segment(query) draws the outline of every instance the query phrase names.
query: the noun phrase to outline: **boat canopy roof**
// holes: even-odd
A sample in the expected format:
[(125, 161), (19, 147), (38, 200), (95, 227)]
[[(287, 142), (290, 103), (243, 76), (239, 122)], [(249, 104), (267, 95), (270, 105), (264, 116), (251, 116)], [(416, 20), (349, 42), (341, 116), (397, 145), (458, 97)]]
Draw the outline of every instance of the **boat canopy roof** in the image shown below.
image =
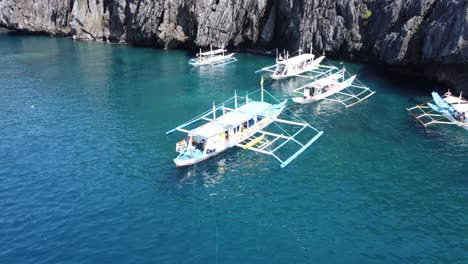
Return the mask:
[(287, 60), (279, 61), (278, 64), (291, 65), (296, 65), (307, 60), (315, 58), (314, 57), (314, 55), (309, 53), (305, 53), (288, 59)]
[(341, 73), (337, 73), (327, 77), (319, 79), (311, 83), (310, 86), (317, 87), (319, 88), (322, 87), (329, 85), (333, 83), (337, 83), (337, 81), (342, 75)]
[(213, 50), (205, 52), (199, 53), (198, 52), (197, 56), (206, 56), (218, 54), (225, 52), (227, 52), (227, 50), (223, 49), (216, 49), (218, 50)]
[(462, 98), (461, 98), (454, 96), (448, 96), (442, 99), (449, 104), (458, 111), (461, 112), (467, 112), (468, 110), (468, 101)]
[(214, 122), (207, 123), (190, 131), (190, 134), (200, 136), (205, 138), (209, 138), (218, 134), (222, 133), (251, 119), (256, 115), (260, 114), (269, 108), (271, 104), (264, 102), (252, 101), (239, 107), (235, 110), (227, 113), (221, 116)]
[(468, 103), (464, 103), (466, 104), (452, 104), (452, 107), (456, 109), (459, 112), (468, 112)]
[(462, 112), (468, 112), (468, 104), (454, 104), (456, 105), (452, 105), (457, 111)]

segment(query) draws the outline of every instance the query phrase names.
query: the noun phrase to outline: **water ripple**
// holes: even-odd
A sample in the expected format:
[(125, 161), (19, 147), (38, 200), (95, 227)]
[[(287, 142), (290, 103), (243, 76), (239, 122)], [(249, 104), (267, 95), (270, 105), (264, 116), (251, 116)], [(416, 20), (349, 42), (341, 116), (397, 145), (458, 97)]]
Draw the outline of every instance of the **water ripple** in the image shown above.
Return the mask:
[[(240, 96), (258, 86), (259, 78), (252, 72), (272, 62), (271, 58), (238, 53), (238, 63), (214, 69), (191, 69), (187, 67), (187, 53), (179, 51), (162, 51), (40, 37), (3, 36), (0, 45), (0, 133), (0, 263), (78, 263), (105, 262), (138, 263), (147, 262), (170, 263), (280, 263), (387, 262), (468, 263), (467, 224), (468, 172), (466, 168), (468, 137), (466, 132), (456, 128), (423, 129), (408, 116), (404, 108), (427, 99), (425, 83), (402, 83), (398, 86), (362, 65), (347, 65), (347, 70), (359, 72), (362, 79), (378, 92), (364, 103), (348, 109), (329, 102), (301, 106), (290, 104), (292, 110), (325, 133), (318, 141), (284, 170), (271, 157), (237, 149), (231, 150), (192, 168), (175, 168), (171, 158), (175, 158), (174, 143), (184, 135), (165, 136), (164, 132), (181, 122), (232, 95), (235, 89)], [(286, 99), (298, 81), (293, 79), (264, 85), (269, 92)]]

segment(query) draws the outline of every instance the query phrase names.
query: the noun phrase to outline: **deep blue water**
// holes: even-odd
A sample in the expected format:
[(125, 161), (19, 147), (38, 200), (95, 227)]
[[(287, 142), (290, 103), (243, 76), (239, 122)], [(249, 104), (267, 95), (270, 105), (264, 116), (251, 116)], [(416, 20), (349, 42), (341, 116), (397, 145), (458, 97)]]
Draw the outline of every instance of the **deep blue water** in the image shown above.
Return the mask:
[[(232, 96), (234, 89), (241, 94), (258, 88), (259, 78), (253, 71), (272, 63), (273, 58), (238, 53), (238, 62), (221, 68), (194, 70), (188, 67), (189, 54), (181, 51), (166, 51), (50, 38), (0, 35), (0, 263), (400, 263), (468, 263), (468, 132), (455, 127), (422, 128), (406, 113), (405, 108), (429, 99), (431, 89), (445, 91), (442, 87), (416, 79), (393, 79), (363, 65), (347, 64), (348, 70), (359, 74), (359, 79), (378, 92), (364, 103), (347, 109), (330, 102), (291, 107), (299, 115), (325, 133), (317, 142), (286, 168), (280, 169), (276, 160), (248, 151), (233, 149), (194, 168), (180, 169), (174, 167), (175, 143), (185, 136), (180, 134), (165, 136), (164, 132), (210, 107), (213, 100), (220, 101)], [(281, 98), (288, 98), (296, 80), (266, 84), (266, 89)]]

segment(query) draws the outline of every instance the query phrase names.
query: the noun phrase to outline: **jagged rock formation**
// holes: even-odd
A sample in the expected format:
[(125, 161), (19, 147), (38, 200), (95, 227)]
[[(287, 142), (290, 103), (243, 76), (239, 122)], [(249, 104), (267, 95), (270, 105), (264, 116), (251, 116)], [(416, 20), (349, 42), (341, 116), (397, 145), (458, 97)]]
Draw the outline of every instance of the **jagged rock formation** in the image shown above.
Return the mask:
[[(404, 70), (409, 69), (413, 73), (419, 73), (431, 78), (449, 82), (463, 90), (468, 91), (468, 0), (435, 0), (403, 1), (374, 1), (369, 6), (373, 13), (368, 21), (364, 44), (363, 50), (370, 52), (371, 59), (395, 65)], [(402, 65), (408, 66), (402, 68)]]
[(458, 82), (468, 81), (466, 75), (468, 71), (468, 0), (261, 0), (61, 0), (0, 0), (0, 26), (30, 32), (41, 32), (53, 35), (72, 36), (77, 39), (98, 40), (170, 48), (205, 46), (210, 44), (244, 48), (269, 49), (277, 47), (293, 50), (313, 48), (340, 57), (372, 61), (392, 65), (406, 65), (413, 69), (419, 67), (421, 73)]

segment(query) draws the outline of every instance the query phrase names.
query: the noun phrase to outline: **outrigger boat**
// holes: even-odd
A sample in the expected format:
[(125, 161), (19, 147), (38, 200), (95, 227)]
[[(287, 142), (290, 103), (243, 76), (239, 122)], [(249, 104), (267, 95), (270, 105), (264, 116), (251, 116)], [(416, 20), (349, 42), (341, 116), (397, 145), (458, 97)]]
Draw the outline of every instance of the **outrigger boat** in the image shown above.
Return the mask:
[(311, 48), (311, 52), (307, 54), (301, 54), (301, 50), (299, 50), (299, 55), (295, 57), (289, 58), (289, 53), (284, 53), (284, 58), (277, 54), (276, 64), (271, 66), (265, 67), (256, 72), (266, 71), (273, 73), (269, 76), (275, 80), (293, 76), (311, 80), (312, 81), (293, 90), (302, 96), (293, 98), (294, 102), (303, 104), (321, 100), (327, 100), (342, 103), (345, 107), (350, 107), (363, 101), (376, 93), (356, 79), (356, 74), (345, 79), (346, 70), (337, 67), (333, 65), (325, 65), (321, 63), (325, 60), (325, 56), (321, 56), (315, 60)]
[(423, 104), (414, 106), (414, 107), (405, 109), (414, 116), (417, 121), (426, 127), (432, 124), (439, 124), (456, 125), (461, 127), (468, 131), (468, 100), (464, 99), (461, 94), (457, 97), (452, 95), (449, 91), (441, 97), (437, 92), (432, 92), (432, 100)]
[[(357, 75), (352, 76), (346, 80), (344, 80), (344, 74), (339, 73), (335, 73), (325, 78), (321, 78), (297, 89), (294, 91), (303, 90), (303, 96), (291, 98), (294, 102), (303, 104), (321, 100), (346, 88), (350, 86)], [(344, 81), (339, 82), (341, 78)]]
[(283, 56), (277, 52), (276, 59), (276, 64), (262, 68), (255, 72), (269, 72), (271, 73), (270, 77), (275, 80), (278, 80), (290, 77), (293, 77), (298, 75), (312, 70), (318, 67), (318, 66), (325, 57), (324, 56), (314, 59), (316, 57), (311, 53), (306, 53), (302, 54), (299, 50), (299, 55), (294, 57), (289, 58), (289, 52), (284, 52)]
[(228, 51), (227, 50), (223, 48), (214, 50), (212, 49), (212, 45), (210, 45), (210, 51), (204, 52), (202, 52), (200, 48), (200, 53), (197, 53), (195, 58), (189, 60), (189, 64), (193, 66), (199, 66), (210, 65), (214, 67), (215, 66), (222, 65), (237, 61), (237, 60), (238, 59), (234, 58), (234, 53), (224, 54)]
[[(324, 133), (316, 129), (296, 115), (295, 121), (278, 118), (286, 109), (287, 100), (280, 102), (270, 94), (263, 90), (262, 84), (261, 93), (261, 100), (257, 101), (252, 100), (246, 95), (244, 104), (238, 104), (238, 99), (243, 99), (236, 95), (219, 106), (213, 105), (213, 109), (167, 132), (166, 135), (177, 131), (186, 133), (187, 137), (176, 144), (176, 150), (179, 154), (174, 160), (177, 167), (192, 165), (210, 158), (230, 148), (235, 146), (272, 156), (278, 160), (282, 169), (296, 158)], [(277, 103), (269, 103), (264, 101), (264, 93), (275, 99)], [(278, 151), (287, 146), (288, 154), (285, 158), (284, 154)], [(303, 134), (308, 131), (312, 132), (314, 137), (310, 138)], [(205, 122), (201, 126), (195, 126), (199, 122)], [(223, 112), (218, 118), (217, 112)], [(297, 138), (301, 133), (301, 141)], [(234, 103), (233, 107), (227, 106)], [(275, 127), (279, 132), (274, 132)], [(306, 138), (307, 142), (301, 142)]]
[(373, 95), (375, 92), (361, 83), (356, 79), (356, 75), (350, 76), (348, 73), (348, 77), (346, 80), (346, 71), (344, 68), (340, 70), (334, 66), (330, 66), (320, 65), (318, 68), (312, 71), (312, 75), (300, 75), (300, 77), (310, 79), (313, 81), (294, 90), (295, 93), (301, 94), (301, 96), (291, 98), (294, 102), (303, 104), (323, 100), (338, 102), (342, 104), (346, 107), (350, 107), (363, 101)]

